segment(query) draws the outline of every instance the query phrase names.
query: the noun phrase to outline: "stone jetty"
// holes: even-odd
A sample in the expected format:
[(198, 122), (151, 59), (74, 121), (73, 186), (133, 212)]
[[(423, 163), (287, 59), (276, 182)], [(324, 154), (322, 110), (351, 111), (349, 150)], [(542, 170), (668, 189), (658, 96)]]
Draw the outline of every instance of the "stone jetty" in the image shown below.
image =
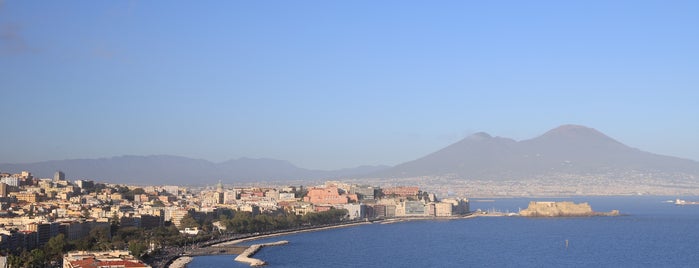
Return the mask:
[(257, 244), (252, 245), (242, 253), (235, 258), (235, 261), (243, 262), (248, 263), (252, 266), (261, 266), (267, 263), (262, 260), (251, 257), (255, 254), (263, 247), (268, 246), (272, 246), (288, 244), (289, 241), (283, 240), (277, 242)]
[(169, 268), (185, 268), (187, 264), (193, 260), (193, 258), (188, 256), (184, 256), (180, 257), (174, 261), (169, 265)]

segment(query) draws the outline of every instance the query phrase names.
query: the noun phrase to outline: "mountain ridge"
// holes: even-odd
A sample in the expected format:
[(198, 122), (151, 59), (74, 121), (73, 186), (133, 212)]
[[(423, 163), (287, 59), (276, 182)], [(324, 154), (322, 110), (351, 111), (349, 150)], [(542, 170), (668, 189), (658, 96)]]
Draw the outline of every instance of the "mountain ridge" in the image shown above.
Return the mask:
[(128, 155), (91, 159), (79, 159), (57, 160), (20, 164), (0, 164), (0, 171), (15, 173), (26, 169), (40, 177), (51, 177), (55, 171), (62, 170), (72, 179), (92, 179), (118, 183), (179, 184), (186, 185), (208, 183), (214, 183), (220, 179), (230, 182), (277, 181), (296, 179), (379, 178), (402, 178), (425, 176), (445, 176), (464, 179), (495, 180), (525, 179), (564, 174), (575, 176), (594, 174), (669, 174), (673, 173), (699, 177), (699, 162), (692, 160), (649, 153), (628, 146), (593, 128), (577, 125), (562, 125), (533, 138), (519, 141), (513, 139), (495, 136), (482, 132), (472, 134), (459, 141), (419, 158), (393, 166), (365, 166), (334, 170), (314, 170), (298, 167), (287, 161), (267, 158), (239, 158), (217, 163), (206, 160), (169, 155), (150, 155), (144, 156)]
[(308, 179), (337, 178), (347, 176), (359, 176), (387, 168), (387, 166), (363, 166), (334, 170), (313, 170), (298, 167), (287, 161), (267, 158), (250, 158), (244, 157), (225, 161), (217, 163), (207, 160), (170, 155), (123, 155), (119, 156), (90, 159), (77, 159), (53, 160), (30, 163), (0, 164), (0, 171), (15, 173), (25, 170), (32, 172), (36, 177), (52, 177), (54, 172), (61, 170), (71, 179), (91, 179), (105, 182), (147, 184), (175, 184), (186, 185), (206, 183), (214, 183), (221, 179), (231, 182), (278, 181), (296, 179)]
[(580, 175), (585, 174), (603, 174), (613, 172), (620, 174), (649, 172), (658, 173), (684, 173), (694, 176), (699, 176), (699, 162), (691, 160), (645, 152), (628, 146), (612, 138), (593, 128), (577, 125), (562, 125), (534, 138), (518, 141), (509, 138), (495, 137), (483, 132), (476, 133), (446, 147), (420, 158), (397, 165), (391, 168), (372, 175), (379, 177), (388, 177), (392, 178), (428, 176), (446, 176), (464, 179), (476, 179), (499, 180), (536, 178), (558, 174)]

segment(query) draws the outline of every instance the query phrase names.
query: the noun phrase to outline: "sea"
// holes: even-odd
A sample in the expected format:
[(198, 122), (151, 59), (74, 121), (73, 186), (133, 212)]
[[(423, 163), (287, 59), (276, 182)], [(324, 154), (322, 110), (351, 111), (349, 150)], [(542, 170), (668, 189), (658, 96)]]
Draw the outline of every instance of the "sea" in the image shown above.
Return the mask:
[[(371, 224), (283, 236), (249, 242), (256, 243), (288, 240), (290, 244), (264, 248), (254, 256), (267, 262), (269, 267), (699, 267), (699, 205), (678, 206), (671, 203), (676, 197), (640, 196), (615, 197), (529, 198), (481, 199), (471, 199), (471, 210), (516, 212), (527, 207), (529, 201), (563, 201), (588, 202), (595, 211), (619, 210), (622, 216), (612, 217), (533, 218), (515, 217), (483, 217), (453, 220), (429, 220), (409, 221), (390, 224)], [(246, 264), (233, 261), (235, 255), (197, 256), (187, 267), (192, 268), (215, 267), (250, 267)], [(678, 197), (690, 201), (699, 201), (699, 197)]]

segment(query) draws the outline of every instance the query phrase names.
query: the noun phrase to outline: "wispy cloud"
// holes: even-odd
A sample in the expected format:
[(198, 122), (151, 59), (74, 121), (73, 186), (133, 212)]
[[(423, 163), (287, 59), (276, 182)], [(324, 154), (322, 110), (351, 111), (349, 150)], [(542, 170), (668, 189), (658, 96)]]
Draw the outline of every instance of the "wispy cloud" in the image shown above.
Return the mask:
[[(0, 56), (5, 55), (14, 55), (19, 54), (32, 53), (36, 51), (36, 49), (28, 44), (25, 39), (23, 35), (22, 28), (21, 24), (17, 23), (9, 22), (0, 22)], [(0, 0), (0, 14), (4, 12), (5, 6), (5, 0)]]
[(10, 54), (10, 55), (30, 53), (36, 52), (36, 48), (29, 45), (22, 34), (22, 28), (20, 24), (14, 23), (4, 23), (0, 25), (0, 55), (5, 55)]

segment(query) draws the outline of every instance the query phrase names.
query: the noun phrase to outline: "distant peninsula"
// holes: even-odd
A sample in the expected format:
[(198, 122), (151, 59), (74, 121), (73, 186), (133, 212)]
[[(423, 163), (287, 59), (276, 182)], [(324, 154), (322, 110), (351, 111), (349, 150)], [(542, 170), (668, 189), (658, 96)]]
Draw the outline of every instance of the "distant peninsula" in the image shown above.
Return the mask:
[(576, 217), (599, 216), (619, 216), (619, 210), (613, 210), (609, 212), (597, 212), (593, 211), (590, 205), (586, 202), (578, 204), (571, 202), (551, 202), (531, 201), (529, 204), (527, 209), (520, 211), (519, 215), (526, 217)]

